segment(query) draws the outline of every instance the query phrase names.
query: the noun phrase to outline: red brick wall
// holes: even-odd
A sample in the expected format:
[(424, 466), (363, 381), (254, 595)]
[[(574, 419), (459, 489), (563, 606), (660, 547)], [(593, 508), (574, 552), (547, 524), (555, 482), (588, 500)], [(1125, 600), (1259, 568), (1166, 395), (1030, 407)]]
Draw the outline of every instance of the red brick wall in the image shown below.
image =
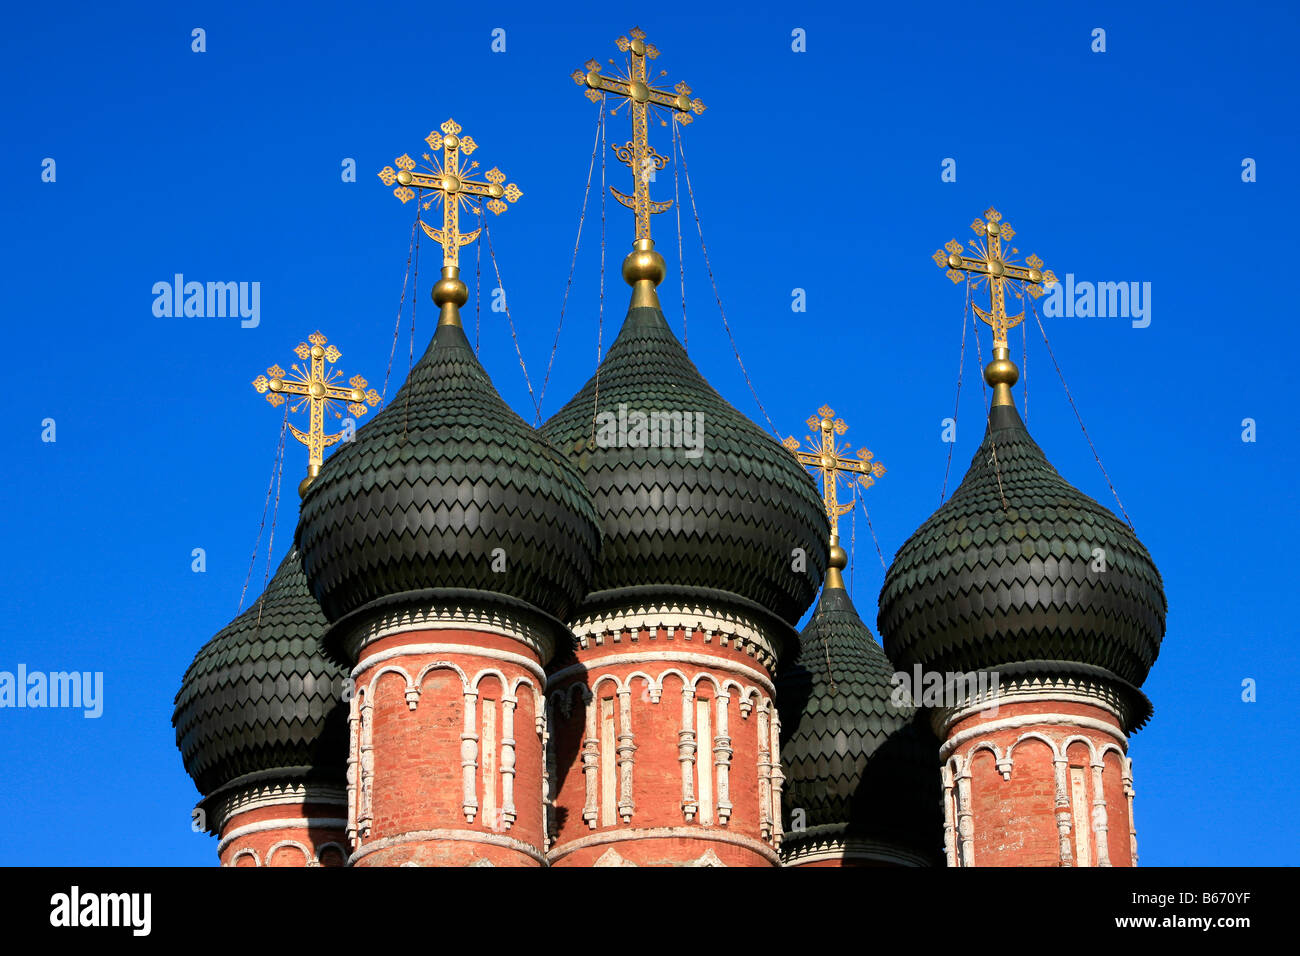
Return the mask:
[[(1087, 840), (1087, 858), (1093, 867), (1101, 862), (1093, 824), (1097, 784), (1093, 754), (1102, 762), (1101, 789), (1107, 818), (1104, 842), (1111, 866), (1131, 866), (1130, 819), (1123, 779), (1124, 762), (1112, 747), (1126, 748), (1126, 739), (1113, 715), (1103, 708), (1080, 702), (1049, 701), (1004, 701), (995, 714), (971, 715), (949, 729), (948, 741), (987, 725), (989, 730), (966, 739), (955, 749), (958, 770), (968, 764), (973, 835), (973, 864), (979, 866), (1061, 866), (1062, 860), (1057, 814), (1057, 783), (1053, 747), (1036, 736), (1046, 737), (1066, 759), (1065, 793), (1069, 803), (1071, 864), (1080, 865), (1080, 842)], [(999, 757), (1011, 756), (1010, 777), (1005, 779), (987, 745), (995, 746)], [(959, 819), (958, 788), (954, 786), (948, 803), (955, 822)], [(1071, 780), (1071, 767), (1082, 770), (1082, 793), (1076, 793)], [(1102, 723), (1106, 728), (1070, 723), (1071, 716)], [(999, 723), (1024, 716), (1030, 719), (1009, 728)], [(1082, 830), (1074, 824), (1082, 816)]]
[[(643, 631), (634, 642), (627, 635), (578, 652), (579, 670), (551, 679), (547, 697), (557, 702), (567, 695), (572, 707), (554, 706), (551, 730), (555, 764), (555, 826), (550, 859), (556, 866), (590, 866), (612, 849), (624, 860), (642, 866), (689, 865), (710, 851), (727, 866), (772, 866), (775, 852), (762, 828), (759, 771), (759, 707), (770, 706), (769, 673), (754, 657), (696, 633), (689, 638), (659, 630), (652, 636)], [(608, 791), (601, 785), (609, 760), (597, 760), (597, 815), (594, 828), (582, 817), (588, 794), (582, 755), (587, 721), (582, 689), (592, 693), (599, 750), (609, 741), (602, 733), (604, 705), (612, 715), (615, 751), (613, 763), (615, 817), (611, 824), (602, 812)], [(683, 688), (688, 680), (696, 689), (690, 707), (697, 748), (693, 787), (696, 803), (700, 801), (699, 769), (706, 765), (713, 784), (712, 822), (702, 822), (699, 811), (688, 822), (683, 811), (683, 775), (678, 736), (683, 724)], [(622, 724), (618, 685), (629, 687), (630, 730), (633, 735), (632, 800), (634, 807), (629, 822), (616, 812), (621, 793), (617, 747)], [(720, 812), (714, 737), (718, 736), (718, 688), (725, 685), (728, 738), (732, 749), (727, 775), (731, 813), (724, 823)], [(710, 740), (700, 736), (697, 702), (707, 702)], [(652, 680), (660, 691), (657, 702), (651, 692)], [(666, 652), (667, 656), (645, 659), (636, 658)]]
[[(317, 859), (321, 866), (344, 866), (347, 843), (343, 827), (308, 825), (308, 820), (339, 819), (344, 817), (344, 808), (338, 804), (288, 803), (279, 805), (264, 806), (232, 814), (221, 828), (222, 847), (219, 857), (223, 866), (255, 866), (306, 867)], [(273, 821), (284, 821), (284, 825), (268, 829), (256, 829), (235, 837), (226, 845), (226, 839), (245, 827)], [(283, 845), (287, 841), (295, 842), (301, 846)]]
[[(540, 691), (538, 655), (507, 636), (459, 630), (419, 630), (383, 638), (364, 649), (356, 682), (358, 716), (363, 715), (368, 701), (373, 760), (369, 832), (361, 834), (356, 866), (455, 866), (486, 862), (494, 865), (537, 866), (543, 853), (542, 808), (542, 746), (536, 723), (538, 711), (533, 689)], [(473, 749), (475, 810), (471, 821), (464, 810), (462, 735), (465, 731), (466, 683), (477, 692), (471, 699), (477, 742)], [(507, 699), (512, 690), (516, 701), (513, 712), (514, 766), (513, 789), (514, 819), (506, 817), (506, 785), (500, 770), (505, 754)], [(407, 698), (408, 680), (418, 682), (419, 694), (413, 711)], [(534, 666), (491, 656), (494, 650), (527, 658)], [(454, 645), (454, 649), (434, 652), (419, 649), (418, 644)], [(360, 757), (363, 718), (353, 723)], [(393, 648), (402, 653), (380, 661), (377, 656)], [(358, 818), (364, 813), (363, 798), (357, 797)], [(440, 664), (420, 678), (428, 664)]]

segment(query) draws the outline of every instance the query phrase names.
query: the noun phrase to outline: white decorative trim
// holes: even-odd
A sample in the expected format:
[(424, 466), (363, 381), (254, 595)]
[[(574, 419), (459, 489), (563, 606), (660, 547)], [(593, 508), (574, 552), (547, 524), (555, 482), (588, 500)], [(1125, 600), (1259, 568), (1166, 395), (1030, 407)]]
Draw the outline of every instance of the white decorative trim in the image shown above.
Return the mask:
[(639, 865), (628, 860), (619, 854), (616, 849), (610, 848), (593, 863), (591, 867), (636, 867)]
[[(514, 664), (528, 671), (542, 683), (546, 682), (545, 672), (535, 660), (525, 655), (494, 649), (462, 644), (420, 643), (396, 646), (361, 658), (351, 671), (350, 675), (354, 680), (366, 669), (396, 658), (424, 655), (437, 656), (451, 654), (459, 654), (480, 658), (485, 658)], [(432, 662), (439, 663), (455, 665), (450, 662)], [(475, 682), (483, 675), (481, 671)], [(466, 679), (462, 671), (462, 680)]]
[(533, 650), (541, 660), (548, 660), (554, 652), (554, 627), (540, 618), (533, 619), (522, 609), (516, 612), (500, 604), (487, 604), (450, 602), (446, 605), (421, 608), (404, 607), (391, 610), (368, 621), (359, 630), (348, 635), (345, 643), (356, 658), (364, 657), (366, 647), (387, 637), (417, 631), (456, 630), (490, 634), (515, 640)]
[(440, 829), (410, 831), (402, 834), (377, 839), (356, 850), (347, 862), (351, 866), (372, 853), (411, 843), (434, 842), (459, 842), (480, 843), (512, 850), (526, 855), (544, 865), (547, 861), (545, 856), (534, 847), (519, 840), (490, 832), (439, 828)]
[(1052, 713), (1035, 713), (1018, 715), (988, 721), (960, 732), (944, 742), (939, 751), (940, 761), (945, 760), (965, 743), (1000, 731), (1038, 725), (1061, 726), (1074, 726), (1110, 735), (1121, 742), (1126, 752), (1127, 739), (1119, 726), (1092, 718), (1079, 715)]
[(609, 643), (622, 643), (625, 639), (636, 644), (642, 640), (641, 631), (648, 632), (645, 640), (659, 640), (658, 633), (661, 628), (676, 641), (692, 641), (696, 632), (702, 632), (705, 645), (716, 641), (721, 648), (732, 644), (735, 650), (754, 658), (770, 670), (776, 663), (776, 651), (760, 619), (727, 609), (707, 606), (702, 603), (646, 603), (630, 608), (588, 614), (571, 623), (571, 628), (583, 650)]
[(333, 785), (310, 781), (257, 784), (235, 791), (211, 801), (209, 812), (218, 832), (234, 817), (245, 812), (272, 807), (300, 807), (306, 804), (333, 805), (343, 806), (346, 802), (345, 790)]
[(863, 837), (847, 837), (840, 834), (815, 836), (799, 840), (800, 834), (788, 834), (782, 854), (782, 865), (787, 868), (835, 860), (859, 860), (880, 864), (915, 867), (925, 867), (931, 864), (922, 854), (897, 846)]
[(1121, 730), (1125, 722), (1124, 703), (1122, 698), (1110, 688), (1087, 681), (1058, 678), (1021, 678), (1009, 679), (1000, 676), (996, 696), (955, 707), (936, 708), (931, 711), (930, 718), (931, 725), (939, 739), (944, 739), (951, 727), (972, 716), (1012, 704), (1049, 702), (1054, 703), (1073, 703), (1094, 707), (1112, 715)]
[[(691, 652), (647, 651), (619, 655), (597, 661), (578, 662), (563, 668), (551, 674), (546, 682), (547, 694), (554, 693), (565, 680), (571, 677), (587, 678), (593, 667), (608, 667), (665, 661), (680, 664), (691, 664), (718, 670), (725, 670), (744, 675), (769, 694), (775, 697), (775, 688), (765, 673), (735, 661), (710, 655)], [(671, 668), (662, 673), (652, 689), (652, 694), (662, 694), (662, 679), (672, 673), (683, 678), (682, 672)], [(692, 682), (692, 686), (703, 678), (716, 681), (712, 674), (698, 674)], [(614, 675), (602, 675), (601, 680)]]
[(255, 822), (236, 827), (223, 836), (218, 843), (217, 852), (219, 856), (237, 839), (256, 833), (281, 829), (334, 829), (341, 832), (345, 830), (347, 821), (343, 818), (298, 817), (294, 818), (282, 818)]
[(780, 856), (766, 843), (733, 832), (692, 827), (673, 826), (638, 829), (611, 830), (589, 835), (563, 844), (552, 849), (546, 856), (552, 864), (576, 851), (596, 846), (648, 839), (692, 839), (738, 846), (746, 849), (768, 860), (774, 865), (780, 865)]

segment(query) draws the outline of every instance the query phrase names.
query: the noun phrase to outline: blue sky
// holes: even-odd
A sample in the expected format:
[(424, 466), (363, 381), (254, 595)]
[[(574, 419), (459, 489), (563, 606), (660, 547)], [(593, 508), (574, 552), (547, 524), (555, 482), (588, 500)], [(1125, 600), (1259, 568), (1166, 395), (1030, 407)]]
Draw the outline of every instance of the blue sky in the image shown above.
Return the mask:
[[(1165, 647), (1145, 686), (1157, 715), (1132, 741), (1139, 848), (1144, 865), (1293, 863), (1295, 792), (1280, 764), (1295, 733), (1296, 317), (1290, 276), (1297, 216), (1295, 9), (1290, 5), (1177, 6), (1001, 4), (922, 9), (836, 4), (694, 4), (685, 11), (603, 3), (462, 5), (438, 12), (348, 4), (75, 5), (56, 19), (34, 5), (10, 7), (0, 39), (4, 142), (0, 165), (9, 393), (0, 426), (8, 475), (0, 490), (6, 613), (0, 619), (0, 669), (103, 671), (105, 711), (1, 710), (0, 864), (213, 864), (216, 842), (189, 829), (195, 792), (173, 744), (172, 697), (195, 650), (235, 614), (261, 516), (281, 418), (248, 383), (319, 327), (343, 352), (339, 367), (384, 389), (413, 216), (374, 175), (451, 115), (525, 195), (490, 227), (522, 357), (539, 391), (555, 336), (592, 149), (596, 111), (568, 75), (638, 23), (661, 49), (668, 84), (685, 79), (709, 110), (683, 133), (691, 179), (722, 302), (749, 374), (777, 428), (802, 437), (804, 419), (827, 402), (889, 469), (867, 500), (885, 560), (938, 505), (947, 454), (940, 423), (953, 412), (964, 298), (929, 257), (992, 204), (1017, 228), (1016, 246), (1081, 281), (1151, 283), (1149, 326), (1121, 318), (1044, 318), (1047, 334), (1105, 467), (1165, 579), (1170, 607)], [(1114, 503), (1033, 325), (1017, 399), (1037, 440), (1066, 478), (1103, 503)], [(543, 413), (556, 411), (593, 371), (599, 327), (601, 214), (595, 185)], [(688, 203), (682, 215), (689, 350), (702, 371), (738, 408), (763, 423), (722, 327)], [(260, 282), (260, 320), (155, 317), (151, 287), (180, 273), (193, 280)], [(531, 420), (531, 402), (505, 316), (483, 309), (482, 358), (503, 396)], [(616, 333), (628, 296), (616, 270), (633, 237), (630, 213), (607, 201), (605, 343)], [(970, 338), (949, 492), (965, 470), (983, 431), (977, 363)], [(860, 517), (853, 576), (856, 603), (871, 625), (883, 570)], [(305, 450), (289, 446), (272, 568), (292, 539)], [(682, 330), (674, 211), (653, 224), (670, 271), (660, 293), (670, 322)], [(422, 243), (416, 354), (433, 331), (437, 247)], [(407, 371), (409, 309), (398, 336), (389, 395)], [(609, 156), (607, 181), (627, 191), (629, 172)], [(672, 167), (657, 176), (655, 199), (672, 198)], [(623, 113), (609, 121), (611, 143), (630, 137)], [(472, 248), (465, 261), (472, 322), (476, 284)], [(191, 571), (192, 549), (206, 550), (207, 572)], [(206, 30), (206, 53), (191, 51), (193, 28)], [(1245, 678), (1257, 680), (1257, 702), (1240, 700)], [(940, 181), (944, 159), (956, 159), (956, 182)], [(807, 312), (791, 311), (793, 289), (806, 291)], [(357, 182), (341, 180), (344, 159), (356, 160)], [(1094, 28), (1106, 30), (1106, 52), (1092, 52)], [(1244, 159), (1256, 161), (1257, 182), (1242, 182)], [(53, 418), (57, 441), (42, 442), (42, 420)], [(791, 50), (793, 30), (805, 30), (806, 53)], [(1256, 421), (1256, 442), (1242, 441), (1244, 418)], [(654, 129), (656, 148), (671, 153), (667, 130)], [(56, 181), (42, 182), (44, 159), (55, 159)], [(497, 285), (484, 249), (484, 292)]]

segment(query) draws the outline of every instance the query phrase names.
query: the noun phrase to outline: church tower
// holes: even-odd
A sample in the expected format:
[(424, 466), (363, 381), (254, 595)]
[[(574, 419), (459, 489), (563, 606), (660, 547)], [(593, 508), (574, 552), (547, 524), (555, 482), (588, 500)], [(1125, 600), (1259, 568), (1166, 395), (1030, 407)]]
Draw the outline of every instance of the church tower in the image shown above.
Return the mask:
[(656, 290), (666, 268), (650, 237), (650, 216), (671, 204), (651, 201), (644, 169), (667, 162), (647, 143), (647, 111), (659, 107), (684, 124), (705, 109), (682, 83), (671, 94), (648, 85), (645, 65), (660, 52), (636, 29), (617, 43), (631, 57), (628, 77), (606, 77), (594, 59), (573, 76), (596, 104), (614, 95), (629, 99), (634, 139), (617, 153), (636, 173), (634, 196), (614, 195), (636, 213), (636, 241), (621, 270), (633, 293), (622, 329), (590, 382), (541, 429), (582, 474), (603, 530), (604, 548), (590, 592), (568, 618), (576, 640), (549, 668), (547, 690), (551, 738), (552, 866), (778, 866), (782, 773), (773, 679), (779, 659), (797, 649), (794, 625), (811, 601), (826, 566), (826, 519), (811, 480), (780, 444), (726, 402), (700, 374), (665, 321)]
[(415, 197), (443, 204), (443, 227), (424, 231), (444, 247), (442, 276), (432, 293), (440, 312), (433, 340), (389, 405), (326, 462), (304, 499), (297, 540), (308, 582), (331, 625), (324, 644), (348, 665), (346, 825), (353, 866), (544, 865), (544, 668), (567, 639), (563, 620), (588, 590), (599, 547), (599, 531), (586, 489), (572, 466), (501, 400), (465, 335), (459, 313), (469, 294), (459, 275), (458, 249), (477, 234), (459, 232), (459, 209), (481, 203), (497, 214), (522, 194), (494, 167), (477, 182), (465, 157), (478, 146), (450, 119), (426, 140), (439, 158), (424, 172), (405, 154), (381, 175), (404, 203)]
[(813, 433), (804, 452), (793, 437), (784, 442), (802, 463), (821, 474), (825, 507), (831, 528), (829, 565), (822, 593), (811, 620), (800, 634), (800, 656), (778, 676), (777, 688), (782, 730), (781, 762), (784, 768), (785, 833), (781, 848), (784, 866), (796, 867), (927, 866), (941, 862), (940, 793), (934, 758), (939, 744), (904, 690), (893, 682), (894, 667), (860, 618), (845, 587), (843, 574), (848, 558), (837, 533), (837, 520), (855, 506), (838, 502), (838, 484), (844, 480), (869, 488), (886, 470), (864, 446), (853, 460), (835, 438), (847, 432), (847, 424), (825, 405), (806, 423)]
[[(972, 226), (981, 240), (971, 258), (955, 240), (934, 257), (956, 283), (971, 275), (991, 290), (991, 310), (977, 312), (994, 330), (994, 356), (983, 375), (993, 390), (986, 434), (960, 487), (899, 549), (880, 593), (879, 625), (889, 657), (902, 669), (941, 674), (951, 695), (929, 711), (940, 746), (946, 850), (950, 866), (1131, 866), (1137, 863), (1132, 770), (1127, 737), (1150, 717), (1153, 708), (1139, 689), (1158, 653), (1165, 628), (1166, 602), (1159, 573), (1146, 549), (1125, 522), (1063, 480), (1030, 436), (1011, 398), (1019, 372), (1010, 358), (1006, 330), (1024, 318), (1005, 314), (1004, 284), (1041, 296), (1041, 283), (1056, 281), (1035, 256), (1018, 266), (1001, 244), (1014, 234), (992, 208)], [(975, 672), (997, 676), (994, 693), (973, 691)]]
[[(219, 838), (218, 855), (223, 866), (341, 866), (346, 861), (344, 764), (345, 746), (344, 670), (322, 650), (321, 639), (328, 623), (308, 588), (297, 549), (291, 549), (257, 602), (216, 635), (196, 655), (175, 698), (173, 725), (185, 765), (203, 796), (195, 820)], [(325, 434), (323, 418), (341, 402), (357, 417), (380, 399), (360, 376), (354, 376), (345, 388), (334, 381), (340, 373), (330, 368), (342, 354), (318, 331), (295, 349), (303, 365), (294, 364), (290, 374), (275, 364), (252, 383), (276, 407), (291, 401), (295, 410), (308, 405), (310, 422), (306, 431), (284, 424), (309, 449), (309, 470), (299, 489), (304, 492), (320, 468), (324, 448), (339, 441), (342, 433)]]

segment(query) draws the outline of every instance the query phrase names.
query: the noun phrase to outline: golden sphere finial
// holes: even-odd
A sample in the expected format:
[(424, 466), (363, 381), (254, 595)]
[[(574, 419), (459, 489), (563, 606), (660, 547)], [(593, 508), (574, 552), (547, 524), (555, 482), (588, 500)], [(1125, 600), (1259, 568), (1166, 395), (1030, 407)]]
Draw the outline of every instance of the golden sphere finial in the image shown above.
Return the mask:
[(830, 545), (829, 554), (829, 568), (841, 571), (847, 567), (848, 560), (847, 552), (839, 544), (835, 543)]
[(638, 240), (634, 249), (625, 259), (622, 266), (622, 274), (625, 281), (631, 286), (642, 280), (649, 280), (654, 287), (661, 283), (666, 274), (665, 260), (653, 247), (653, 242), (648, 240)]
[(1004, 385), (1008, 388), (1015, 385), (1019, 377), (1018, 367), (1007, 357), (997, 357), (988, 363), (984, 371), (984, 377), (987, 384), (995, 388), (1000, 385)]
[(465, 305), (468, 300), (468, 290), (466, 284), (457, 276), (450, 276), (444, 275), (433, 287), (431, 295), (435, 304), (441, 307), (446, 304), (453, 304), (459, 307)]

